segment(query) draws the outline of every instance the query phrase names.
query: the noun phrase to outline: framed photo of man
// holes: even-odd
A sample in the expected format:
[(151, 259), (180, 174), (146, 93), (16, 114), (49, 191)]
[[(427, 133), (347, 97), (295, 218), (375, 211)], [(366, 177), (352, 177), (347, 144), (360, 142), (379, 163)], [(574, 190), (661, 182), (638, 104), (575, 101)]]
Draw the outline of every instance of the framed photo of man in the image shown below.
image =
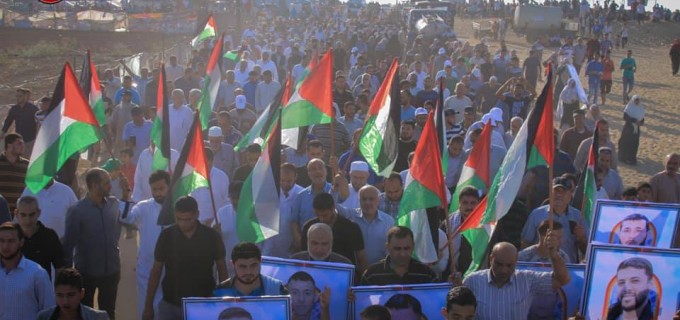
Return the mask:
[(598, 201), (593, 218), (593, 226), (591, 234), (591, 243), (618, 244), (629, 246), (637, 246), (661, 248), (672, 248), (678, 226), (680, 210), (680, 205), (642, 202), (612, 201)]
[[(579, 310), (580, 303), (585, 281), (585, 265), (579, 264), (568, 264), (567, 267), (569, 271), (571, 281), (560, 289), (555, 291), (553, 295), (534, 298), (529, 314), (529, 319), (547, 319), (566, 320), (570, 317), (574, 316)], [(540, 272), (551, 272), (553, 267), (548, 263), (517, 262), (516, 270), (528, 270)]]
[(586, 276), (581, 308), (581, 313), (589, 320), (614, 320), (631, 318), (641, 320), (671, 320), (680, 308), (680, 251), (674, 250), (598, 244), (591, 244), (587, 260)]
[(353, 304), (353, 315), (355, 320), (361, 319), (360, 314), (366, 307), (377, 304), (385, 306), (390, 312), (393, 319), (408, 320), (437, 319), (441, 318), (441, 309), (446, 305), (446, 295), (452, 286), (450, 283), (440, 283), (436, 284), (426, 284), (397, 286), (370, 286), (352, 287), (355, 296), (355, 300)]
[(264, 296), (260, 297), (237, 297), (207, 298), (183, 298), (184, 320), (288, 320), (292, 319), (291, 304), (291, 300), (290, 296)]
[(349, 303), (347, 297), (348, 292), (352, 284), (355, 266), (346, 264), (314, 261), (305, 261), (264, 256), (262, 260), (261, 267), (261, 273), (275, 278), (283, 282), (291, 296), (292, 311), (296, 318), (303, 319), (318, 320), (320, 313), (320, 295), (327, 287), (331, 293), (330, 302), (330, 314), (339, 319), (348, 319)]

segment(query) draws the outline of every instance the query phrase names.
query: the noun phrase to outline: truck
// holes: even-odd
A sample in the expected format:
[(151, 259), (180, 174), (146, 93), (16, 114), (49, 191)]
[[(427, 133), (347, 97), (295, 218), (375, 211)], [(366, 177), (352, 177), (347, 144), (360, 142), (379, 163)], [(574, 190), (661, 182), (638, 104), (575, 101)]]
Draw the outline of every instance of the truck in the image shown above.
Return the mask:
[(561, 7), (532, 5), (520, 5), (515, 10), (514, 14), (513, 27), (515, 32), (523, 34), (526, 36), (527, 41), (534, 42), (540, 35), (544, 35), (555, 32), (562, 33), (563, 25), (563, 13)]
[(407, 20), (407, 30), (409, 35), (418, 36), (428, 39), (439, 38), (455, 37), (455, 33), (453, 31), (453, 24), (455, 16), (455, 11), (451, 11), (448, 7), (428, 8), (417, 8), (410, 10)]

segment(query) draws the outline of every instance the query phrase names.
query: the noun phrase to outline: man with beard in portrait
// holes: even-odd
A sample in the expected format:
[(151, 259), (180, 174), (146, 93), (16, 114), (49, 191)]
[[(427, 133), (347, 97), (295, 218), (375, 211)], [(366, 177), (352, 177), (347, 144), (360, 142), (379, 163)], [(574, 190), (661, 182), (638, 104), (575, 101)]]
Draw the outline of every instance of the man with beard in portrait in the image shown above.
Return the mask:
[(652, 279), (654, 274), (652, 264), (646, 259), (637, 257), (633, 257), (625, 260), (620, 263), (617, 269), (617, 276), (618, 296), (616, 302), (610, 305), (607, 315), (607, 320), (639, 319), (637, 320), (650, 320), (654, 319), (654, 315), (652, 306), (653, 300), (656, 300), (656, 292), (650, 289)]

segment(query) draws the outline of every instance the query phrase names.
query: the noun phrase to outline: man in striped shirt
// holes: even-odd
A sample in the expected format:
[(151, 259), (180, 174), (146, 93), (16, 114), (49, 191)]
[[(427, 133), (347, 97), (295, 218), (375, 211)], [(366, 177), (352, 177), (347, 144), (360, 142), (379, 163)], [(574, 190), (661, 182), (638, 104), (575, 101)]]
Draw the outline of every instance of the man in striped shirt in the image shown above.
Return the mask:
[[(498, 243), (493, 247), (490, 257), (490, 269), (474, 272), (464, 279), (464, 285), (468, 287), (474, 292), (478, 305), (476, 319), (482, 320), (511, 319), (527, 319), (528, 313), (534, 297), (551, 294), (553, 290), (569, 283), (570, 277), (564, 261), (558, 253), (559, 245), (550, 240), (548, 244), (553, 272), (540, 272), (524, 270), (515, 270), (518, 254), (517, 250), (512, 244), (505, 242)], [(554, 239), (551, 235), (552, 231), (548, 231), (548, 239)]]
[(5, 151), (0, 156), (0, 193), (7, 201), (10, 212), (14, 211), (18, 199), (22, 193), (25, 187), (25, 178), (29, 161), (28, 159), (23, 158), (25, 144), (22, 136), (17, 133), (9, 133), (4, 138), (4, 143)]

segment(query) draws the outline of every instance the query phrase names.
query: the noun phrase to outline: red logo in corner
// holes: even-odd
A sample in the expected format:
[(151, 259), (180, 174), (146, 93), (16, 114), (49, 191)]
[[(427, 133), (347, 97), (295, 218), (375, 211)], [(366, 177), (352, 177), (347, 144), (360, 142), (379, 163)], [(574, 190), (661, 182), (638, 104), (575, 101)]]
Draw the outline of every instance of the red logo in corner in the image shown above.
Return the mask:
[(39, 2), (46, 4), (50, 4), (50, 5), (59, 3), (63, 1), (64, 0), (39, 0)]

